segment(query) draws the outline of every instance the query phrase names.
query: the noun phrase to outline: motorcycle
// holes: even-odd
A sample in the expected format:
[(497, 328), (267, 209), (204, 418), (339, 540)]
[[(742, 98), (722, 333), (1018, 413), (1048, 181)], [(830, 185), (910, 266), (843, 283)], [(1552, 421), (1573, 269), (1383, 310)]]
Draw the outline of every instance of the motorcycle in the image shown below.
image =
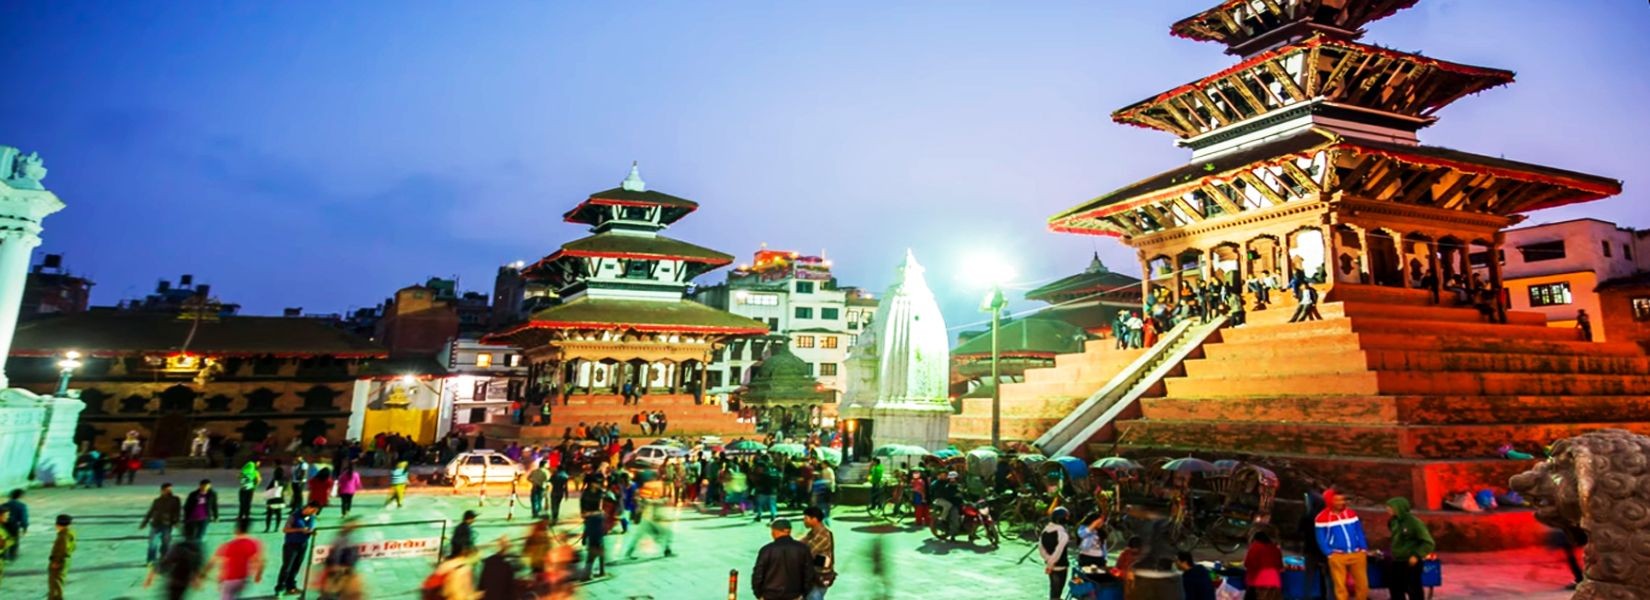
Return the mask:
[(983, 502), (963, 502), (959, 507), (952, 509), (960, 511), (959, 528), (954, 532), (948, 532), (945, 518), (935, 515), (930, 525), (931, 533), (935, 538), (947, 541), (966, 535), (970, 543), (975, 542), (982, 533), (993, 548), (998, 547), (1000, 540), (1000, 531), (996, 520), (989, 505)]

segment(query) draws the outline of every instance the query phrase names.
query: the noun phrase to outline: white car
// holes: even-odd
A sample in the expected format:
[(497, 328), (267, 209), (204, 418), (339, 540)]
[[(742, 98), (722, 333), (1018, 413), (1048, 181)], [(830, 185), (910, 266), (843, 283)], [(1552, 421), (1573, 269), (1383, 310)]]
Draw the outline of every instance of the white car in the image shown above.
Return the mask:
[(627, 457), (626, 464), (648, 468), (654, 468), (660, 466), (668, 456), (674, 458), (679, 462), (685, 459), (688, 453), (686, 449), (674, 446), (649, 444), (636, 449)]
[(524, 475), (526, 471), (522, 466), (504, 455), (490, 450), (476, 450), (461, 453), (445, 466), (443, 473), (456, 488), (461, 488), (476, 484), (497, 483), (507, 483), (516, 480)]

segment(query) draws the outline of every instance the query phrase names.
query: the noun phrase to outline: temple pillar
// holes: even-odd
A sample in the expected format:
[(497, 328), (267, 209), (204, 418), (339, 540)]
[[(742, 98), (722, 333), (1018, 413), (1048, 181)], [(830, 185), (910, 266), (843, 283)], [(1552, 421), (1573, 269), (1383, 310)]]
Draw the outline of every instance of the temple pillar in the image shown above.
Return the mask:
[(1427, 241), (1428, 255), (1429, 261), (1428, 265), (1433, 277), (1433, 298), (1438, 299), (1442, 298), (1444, 276), (1441, 267), (1440, 255), (1441, 249), (1439, 243), (1435, 240)]
[(1152, 279), (1149, 260), (1145, 258), (1145, 254), (1142, 251), (1139, 255), (1142, 272), (1141, 284), (1142, 302), (1142, 309), (1144, 311), (1151, 293), (1151, 283)]
[(1494, 297), (1495, 316), (1498, 323), (1506, 323), (1506, 304), (1503, 300), (1502, 277), (1501, 261), (1499, 259), (1500, 249), (1504, 241), (1504, 232), (1497, 231), (1493, 236), (1492, 241), (1487, 250), (1487, 264), (1490, 277), (1490, 289)]
[(1359, 272), (1359, 282), (1365, 284), (1375, 284), (1376, 280), (1374, 276), (1368, 234), (1368, 230), (1360, 227), (1357, 231), (1357, 238), (1359, 245), (1357, 268)]

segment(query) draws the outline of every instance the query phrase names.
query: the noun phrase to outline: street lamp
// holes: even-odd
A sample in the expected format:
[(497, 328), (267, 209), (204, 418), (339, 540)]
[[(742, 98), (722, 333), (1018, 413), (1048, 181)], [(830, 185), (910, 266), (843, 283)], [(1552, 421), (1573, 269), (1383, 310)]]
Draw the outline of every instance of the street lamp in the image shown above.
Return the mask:
[(60, 378), (58, 387), (54, 395), (58, 397), (66, 397), (70, 380), (75, 370), (82, 366), (81, 355), (78, 351), (71, 350), (64, 353), (64, 358), (56, 363), (60, 370)]
[(995, 254), (987, 254), (976, 258), (975, 262), (982, 280), (990, 284), (989, 290), (982, 301), (980, 309), (991, 314), (991, 395), (992, 401), (991, 428), (991, 444), (993, 448), (1001, 449), (1001, 417), (999, 333), (1001, 316), (1008, 303), (1003, 293), (1003, 288), (1015, 275), (1013, 268)]

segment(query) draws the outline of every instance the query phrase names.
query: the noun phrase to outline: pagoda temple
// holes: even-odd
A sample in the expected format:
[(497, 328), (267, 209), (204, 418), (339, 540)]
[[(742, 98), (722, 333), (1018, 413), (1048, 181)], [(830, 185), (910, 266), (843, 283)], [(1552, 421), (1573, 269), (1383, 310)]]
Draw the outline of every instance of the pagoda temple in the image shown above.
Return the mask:
[[(563, 216), (565, 221), (589, 226), (591, 235), (564, 244), (560, 249), (521, 270), (523, 277), (557, 290), (558, 302), (531, 315), (525, 322), (486, 337), (483, 342), (521, 346), (529, 366), (530, 397), (546, 399), (552, 403), (551, 425), (498, 432), (502, 437), (545, 438), (561, 435), (562, 429), (583, 422), (616, 422), (628, 425), (630, 416), (640, 410), (665, 410), (673, 433), (750, 434), (752, 428), (704, 400), (706, 366), (719, 345), (730, 337), (766, 334), (765, 324), (685, 299), (692, 278), (732, 262), (733, 256), (660, 235), (661, 231), (698, 208), (693, 201), (648, 189), (635, 165), (619, 187), (594, 193)], [(625, 390), (640, 398), (627, 406)]]
[[(1086, 442), (1076, 453), (1198, 456), (1247, 460), (1273, 466), (1285, 480), (1281, 498), (1330, 485), (1366, 502), (1402, 495), (1413, 500), (1444, 548), (1481, 548), (1530, 544), (1541, 531), (1524, 511), (1477, 515), (1437, 512), (1447, 495), (1485, 488), (1505, 490), (1508, 477), (1530, 465), (1502, 457), (1504, 447), (1535, 454), (1557, 439), (1604, 427), (1650, 432), (1650, 363), (1636, 344), (1585, 342), (1571, 330), (1545, 327), (1541, 316), (1507, 311), (1498, 303), (1457, 302), (1452, 286), (1469, 287), (1474, 265), (1487, 266), (1489, 290), (1499, 290), (1502, 231), (1533, 211), (1619, 194), (1621, 183), (1605, 177), (1421, 144), (1418, 135), (1447, 106), (1464, 97), (1512, 82), (1510, 71), (1462, 64), (1361, 43), (1363, 25), (1414, 5), (1417, 0), (1229, 0), (1171, 26), (1175, 36), (1224, 44), (1240, 63), (1115, 111), (1114, 121), (1169, 132), (1192, 154), (1189, 163), (1086, 201), (1049, 219), (1054, 231), (1115, 237), (1137, 250), (1148, 302), (1179, 303), (1206, 281), (1241, 293), (1250, 323), (1162, 343), (1139, 361), (1140, 373), (1121, 373), (1076, 411), (1100, 416), (1107, 402), (1130, 402), (1103, 413), (1115, 422), (1061, 422), (1042, 439)], [(1321, 294), (1322, 321), (1288, 323), (1298, 297), (1309, 286)], [(1246, 284), (1256, 277), (1281, 283), (1264, 306)]]

